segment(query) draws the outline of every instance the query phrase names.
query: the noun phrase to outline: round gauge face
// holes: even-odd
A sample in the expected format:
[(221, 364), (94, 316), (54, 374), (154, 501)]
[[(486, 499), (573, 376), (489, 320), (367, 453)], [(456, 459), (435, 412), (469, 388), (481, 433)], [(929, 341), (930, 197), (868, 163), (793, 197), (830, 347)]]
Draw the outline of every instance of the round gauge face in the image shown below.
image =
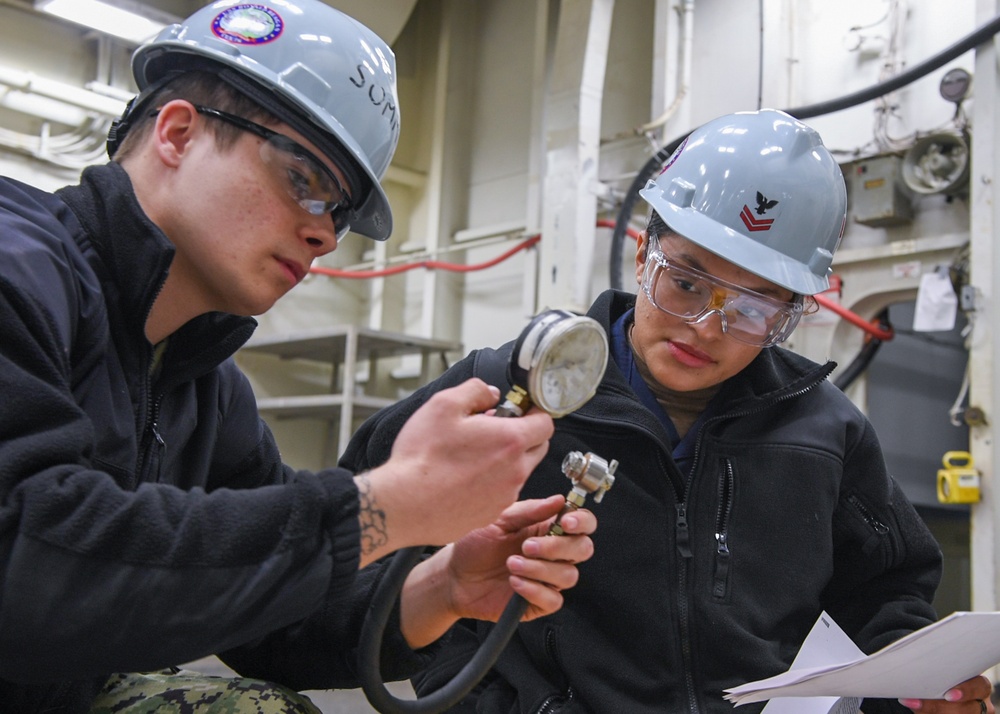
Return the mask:
[(608, 346), (606, 334), (599, 324), (591, 318), (576, 316), (559, 324), (554, 331), (539, 343), (529, 374), (529, 393), (534, 403), (554, 417), (562, 416), (580, 407), (593, 396), (606, 368), (608, 356)]
[(963, 101), (968, 95), (972, 79), (971, 75), (965, 70), (961, 68), (955, 68), (950, 70), (943, 76), (939, 86), (939, 92), (944, 99), (956, 103)]

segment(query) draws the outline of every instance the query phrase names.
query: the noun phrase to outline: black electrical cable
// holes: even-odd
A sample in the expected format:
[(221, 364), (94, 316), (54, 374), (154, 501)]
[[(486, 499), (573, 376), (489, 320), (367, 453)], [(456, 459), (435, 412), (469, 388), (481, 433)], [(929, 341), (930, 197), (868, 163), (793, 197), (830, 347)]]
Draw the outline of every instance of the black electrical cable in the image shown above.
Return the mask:
[(905, 86), (939, 68), (950, 61), (981, 44), (1000, 31), (1000, 14), (990, 21), (944, 50), (907, 70), (889, 79), (865, 89), (834, 100), (830, 100), (785, 111), (800, 120), (827, 114), (849, 108), (892, 92)]
[[(1000, 31), (1000, 14), (969, 35), (921, 63), (898, 75), (860, 91), (835, 99), (784, 111), (794, 117), (804, 119), (827, 114), (849, 108), (892, 92), (926, 75), (966, 52), (976, 47)], [(623, 248), (629, 222), (639, 197), (638, 193), (685, 139), (686, 134), (672, 141), (657, 151), (639, 171), (626, 193), (612, 234), (609, 267), (611, 288), (622, 289), (621, 275)]]
[[(834, 382), (835, 386), (845, 391), (866, 371), (883, 343), (883, 340), (872, 336), (853, 359), (838, 376)], [(888, 308), (884, 308), (877, 316), (880, 327), (884, 330), (891, 330)]]

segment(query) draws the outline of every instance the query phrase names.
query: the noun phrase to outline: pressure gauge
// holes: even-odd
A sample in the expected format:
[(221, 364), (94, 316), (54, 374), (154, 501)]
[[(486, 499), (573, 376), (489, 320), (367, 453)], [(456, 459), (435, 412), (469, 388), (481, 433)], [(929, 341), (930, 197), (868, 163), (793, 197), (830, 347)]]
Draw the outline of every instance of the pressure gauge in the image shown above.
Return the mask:
[(508, 376), (513, 388), (497, 412), (499, 416), (520, 416), (532, 402), (556, 419), (579, 408), (594, 395), (606, 368), (609, 348), (605, 331), (594, 319), (562, 310), (550, 310), (537, 315), (525, 329), (515, 343), (508, 368)]
[(963, 68), (957, 67), (948, 71), (942, 78), (939, 87), (939, 92), (945, 100), (958, 104), (962, 103), (968, 97), (971, 88), (972, 78), (971, 74)]

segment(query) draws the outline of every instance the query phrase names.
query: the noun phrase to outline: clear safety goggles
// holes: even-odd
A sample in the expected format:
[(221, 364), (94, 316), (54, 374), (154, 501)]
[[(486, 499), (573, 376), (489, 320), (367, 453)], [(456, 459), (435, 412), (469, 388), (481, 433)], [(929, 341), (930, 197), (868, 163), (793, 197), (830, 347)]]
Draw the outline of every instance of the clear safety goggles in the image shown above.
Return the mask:
[(690, 324), (697, 324), (715, 313), (719, 316), (723, 332), (738, 341), (755, 346), (766, 347), (782, 342), (792, 333), (803, 312), (802, 302), (784, 302), (725, 281), (667, 258), (661, 251), (655, 250), (647, 260), (642, 279), (642, 290), (653, 305), (663, 312), (683, 319)]
[(194, 105), (199, 113), (225, 122), (263, 138), (260, 150), (260, 156), (289, 194), (304, 210), (313, 215), (331, 214), (338, 240), (350, 229), (348, 213), (351, 207), (351, 200), (338, 178), (311, 152), (287, 136), (239, 116), (204, 106)]

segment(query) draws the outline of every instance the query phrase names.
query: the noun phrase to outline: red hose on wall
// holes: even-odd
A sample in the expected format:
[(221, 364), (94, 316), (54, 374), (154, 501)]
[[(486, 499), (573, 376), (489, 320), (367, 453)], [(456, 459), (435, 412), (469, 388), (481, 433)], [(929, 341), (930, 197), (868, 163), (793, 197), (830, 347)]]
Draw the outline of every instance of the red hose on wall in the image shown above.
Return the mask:
[[(342, 270), (315, 266), (310, 268), (309, 273), (344, 279), (369, 279), (394, 275), (418, 268), (456, 272), (471, 272), (483, 270), (494, 266), (508, 259), (517, 253), (535, 245), (541, 240), (541, 235), (535, 235), (524, 240), (512, 248), (493, 259), (481, 263), (469, 265), (433, 260), (425, 260), (374, 270)], [(833, 311), (846, 320), (878, 339), (885, 341), (893, 339), (893, 331), (880, 328), (877, 324), (870, 322), (831, 299), (821, 294), (813, 296), (820, 306)], [(597, 220), (597, 227), (614, 228), (616, 222), (609, 220)], [(635, 239), (638, 239), (639, 232), (629, 227), (626, 234)]]

